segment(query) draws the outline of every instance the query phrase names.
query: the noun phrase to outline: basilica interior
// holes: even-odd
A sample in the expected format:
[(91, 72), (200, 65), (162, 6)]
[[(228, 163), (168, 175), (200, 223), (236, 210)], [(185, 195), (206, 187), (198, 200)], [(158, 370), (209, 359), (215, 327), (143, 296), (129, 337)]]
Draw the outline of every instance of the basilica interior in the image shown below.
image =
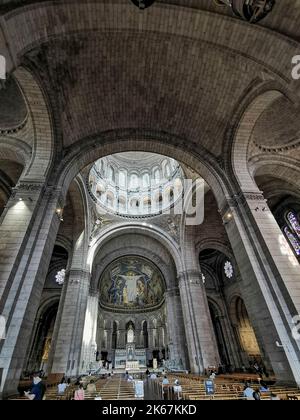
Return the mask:
[(205, 377), (212, 371), (240, 382), (257, 368), (276, 385), (295, 390), (300, 387), (300, 120), (300, 80), (292, 77), (293, 57), (300, 56), (300, 1), (188, 0), (9, 1), (0, 1), (0, 55), (5, 58), (6, 73), (0, 82), (0, 400), (18, 395), (19, 384), (38, 372), (56, 386), (57, 378), (102, 377), (105, 370), (117, 378), (130, 371), (138, 377), (145, 371), (181, 376), (182, 382)]

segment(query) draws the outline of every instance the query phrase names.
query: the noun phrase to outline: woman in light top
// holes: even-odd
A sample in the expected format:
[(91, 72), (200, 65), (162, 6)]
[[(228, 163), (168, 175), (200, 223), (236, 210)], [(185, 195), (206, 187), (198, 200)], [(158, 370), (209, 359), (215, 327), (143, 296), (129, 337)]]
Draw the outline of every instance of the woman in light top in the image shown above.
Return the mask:
[(58, 394), (64, 394), (65, 391), (68, 385), (67, 384), (63, 379), (60, 384), (58, 386)]

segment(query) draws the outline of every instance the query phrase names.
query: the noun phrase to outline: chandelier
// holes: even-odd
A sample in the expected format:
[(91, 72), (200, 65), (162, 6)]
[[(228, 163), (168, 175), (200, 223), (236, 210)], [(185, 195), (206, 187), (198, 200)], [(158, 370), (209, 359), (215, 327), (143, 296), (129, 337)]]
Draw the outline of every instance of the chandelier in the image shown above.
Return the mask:
[[(275, 0), (213, 0), (216, 5), (223, 6), (225, 5), (231, 8), (234, 14), (240, 18), (247, 21), (251, 23), (255, 23), (259, 21), (264, 18), (267, 14), (271, 12), (275, 4)], [(141, 10), (143, 10), (151, 6), (156, 0), (131, 0), (133, 4)]]
[(259, 21), (264, 18), (267, 14), (271, 12), (275, 4), (275, 0), (213, 0), (218, 5), (225, 5), (231, 7), (234, 14), (239, 17), (251, 23), (255, 23)]
[(155, 0), (131, 0), (134, 5), (138, 7), (139, 7), (140, 10), (143, 10), (149, 7), (153, 4)]
[(55, 277), (56, 283), (60, 284), (58, 285), (63, 285), (65, 280), (66, 272), (66, 271), (67, 270), (63, 269), (59, 271), (58, 271)]
[(224, 265), (224, 272), (227, 278), (230, 279), (232, 278), (234, 274), (234, 270), (231, 262), (230, 261), (226, 261)]

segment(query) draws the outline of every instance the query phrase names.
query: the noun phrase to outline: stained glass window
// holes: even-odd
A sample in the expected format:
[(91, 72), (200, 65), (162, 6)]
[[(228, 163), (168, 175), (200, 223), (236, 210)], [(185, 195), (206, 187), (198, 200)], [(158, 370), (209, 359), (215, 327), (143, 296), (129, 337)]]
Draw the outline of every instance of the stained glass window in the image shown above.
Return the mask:
[(297, 238), (291, 231), (288, 227), (285, 227), (284, 232), (290, 243), (295, 251), (295, 253), (298, 255), (296, 256), (300, 256), (300, 243)]
[(294, 212), (289, 212), (287, 216), (288, 221), (291, 227), (298, 237), (300, 238), (300, 225), (299, 220)]

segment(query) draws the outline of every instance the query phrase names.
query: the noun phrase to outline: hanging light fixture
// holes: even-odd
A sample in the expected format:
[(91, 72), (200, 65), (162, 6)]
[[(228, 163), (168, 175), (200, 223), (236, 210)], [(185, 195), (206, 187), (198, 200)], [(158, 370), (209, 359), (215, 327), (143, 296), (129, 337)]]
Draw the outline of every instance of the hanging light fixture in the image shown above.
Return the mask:
[(55, 277), (56, 284), (57, 282), (58, 284), (59, 285), (63, 285), (65, 280), (66, 272), (66, 271), (67, 270), (63, 269), (59, 271), (58, 271)]
[(133, 4), (139, 8), (141, 10), (143, 10), (151, 6), (155, 1), (156, 0), (131, 0)]
[(251, 23), (255, 23), (259, 21), (268, 15), (272, 10), (275, 4), (275, 0), (213, 0), (218, 5), (223, 6), (225, 5), (231, 7), (234, 14), (239, 17)]
[[(222, 6), (226, 6), (230, 7), (235, 15), (242, 19), (247, 21), (251, 23), (255, 23), (259, 21), (268, 15), (272, 10), (275, 4), (276, 0), (213, 0), (216, 5)], [(156, 0), (131, 0), (132, 3), (141, 10), (143, 10), (151, 6)]]

